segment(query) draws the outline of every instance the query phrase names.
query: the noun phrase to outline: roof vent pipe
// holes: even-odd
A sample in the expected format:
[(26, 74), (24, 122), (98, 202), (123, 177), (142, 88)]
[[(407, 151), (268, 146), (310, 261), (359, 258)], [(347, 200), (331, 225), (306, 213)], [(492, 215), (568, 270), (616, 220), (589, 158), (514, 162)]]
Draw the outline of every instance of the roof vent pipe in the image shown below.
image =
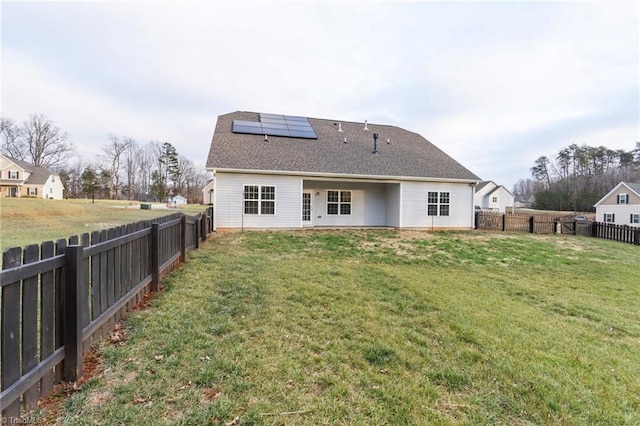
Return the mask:
[(387, 142), (388, 145), (391, 144), (390, 140), (388, 137)]
[(265, 134), (264, 136), (264, 140), (265, 142), (268, 141), (268, 135)]
[(347, 141), (347, 137), (345, 137), (344, 140), (344, 144), (345, 144), (349, 143)]
[(338, 132), (343, 132), (343, 131), (341, 127), (341, 123), (338, 123)]
[(362, 130), (369, 130), (367, 126), (367, 120), (365, 120), (364, 123), (364, 129)]
[(375, 155), (379, 155), (377, 144), (378, 134), (376, 133), (373, 134), (374, 142), (374, 149), (373, 154)]

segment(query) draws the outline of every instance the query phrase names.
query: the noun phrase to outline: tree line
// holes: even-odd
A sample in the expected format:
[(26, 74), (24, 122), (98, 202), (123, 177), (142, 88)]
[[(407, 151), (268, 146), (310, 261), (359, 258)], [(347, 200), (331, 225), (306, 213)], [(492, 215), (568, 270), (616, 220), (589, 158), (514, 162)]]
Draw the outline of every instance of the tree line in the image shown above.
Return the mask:
[(182, 195), (191, 203), (202, 203), (202, 191), (208, 180), (208, 175), (185, 156), (178, 153), (175, 147), (169, 142), (150, 141), (142, 145), (130, 137), (113, 134), (108, 135), (98, 155), (92, 160), (77, 158), (72, 162), (75, 155), (75, 147), (68, 133), (57, 127), (55, 123), (42, 114), (33, 114), (20, 125), (9, 118), (0, 118), (0, 151), (9, 157), (52, 170), (58, 173), (65, 188), (65, 198), (90, 198), (150, 201), (163, 201), (171, 196)]
[(553, 210), (594, 211), (594, 204), (621, 181), (632, 182), (640, 182), (640, 142), (636, 142), (636, 148), (630, 151), (622, 150), (615, 150), (602, 146), (597, 147), (573, 144), (563, 148), (553, 157), (541, 156), (536, 160), (531, 168), (531, 178), (521, 179), (514, 185), (513, 192), (516, 197), (527, 200), (533, 198), (532, 208), (547, 210)]

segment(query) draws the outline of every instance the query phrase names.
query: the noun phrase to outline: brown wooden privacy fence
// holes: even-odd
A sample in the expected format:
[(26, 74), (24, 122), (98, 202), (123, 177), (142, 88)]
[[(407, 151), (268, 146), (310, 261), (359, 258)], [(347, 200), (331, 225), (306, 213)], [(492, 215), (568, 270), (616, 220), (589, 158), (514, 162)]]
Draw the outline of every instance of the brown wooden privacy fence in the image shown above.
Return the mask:
[(149, 293), (158, 290), (159, 280), (186, 259), (186, 251), (197, 247), (213, 230), (212, 208), (193, 218), (179, 213), (149, 221), (144, 221), (60, 240), (19, 248), (8, 248), (3, 255), (3, 269), (0, 273), (0, 410), (4, 419), (20, 419), (21, 411), (35, 408), (39, 398), (46, 396), (56, 384), (62, 381), (77, 381), (82, 375), (82, 356), (90, 350), (92, 341), (108, 336), (117, 322)]
[(476, 212), (475, 228), (505, 231), (517, 231), (535, 233), (547, 233), (584, 236), (612, 240), (636, 245), (640, 245), (640, 228), (596, 222), (583, 222), (572, 219), (558, 218), (550, 218), (542, 216), (509, 215), (496, 213), (482, 212)]
[(558, 221), (547, 217), (541, 216), (511, 215), (487, 212), (476, 212), (475, 225), (475, 229), (488, 229), (504, 231), (517, 231), (535, 233), (556, 233)]

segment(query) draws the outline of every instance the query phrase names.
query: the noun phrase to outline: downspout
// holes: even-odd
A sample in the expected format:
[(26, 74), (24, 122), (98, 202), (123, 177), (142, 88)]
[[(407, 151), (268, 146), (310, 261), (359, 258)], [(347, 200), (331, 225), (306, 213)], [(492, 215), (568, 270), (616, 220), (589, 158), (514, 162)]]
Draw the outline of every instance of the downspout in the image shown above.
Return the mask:
[(471, 200), (471, 225), (472, 223), (471, 229), (475, 229), (475, 219), (476, 215), (475, 208), (475, 199), (474, 201), (475, 195), (475, 188), (477, 184), (477, 182), (475, 183), (470, 184)]

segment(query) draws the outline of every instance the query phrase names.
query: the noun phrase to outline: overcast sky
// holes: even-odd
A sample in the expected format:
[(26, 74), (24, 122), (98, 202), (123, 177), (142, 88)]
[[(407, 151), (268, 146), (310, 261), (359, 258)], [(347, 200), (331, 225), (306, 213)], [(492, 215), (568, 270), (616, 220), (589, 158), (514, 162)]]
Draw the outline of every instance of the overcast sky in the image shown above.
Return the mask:
[(217, 115), (239, 110), (395, 125), (421, 134), (483, 179), (492, 180), (511, 188), (518, 179), (529, 177), (534, 160), (543, 154), (552, 157), (563, 147), (573, 143), (631, 150), (640, 139), (640, 2), (575, 2), (218, 2), (19, 2), (1, 1), (2, 46), (1, 115), (20, 123), (33, 113), (42, 113), (70, 134), (81, 157), (94, 160), (111, 133), (135, 138), (141, 145), (151, 140), (171, 142), (179, 152), (204, 167)]

